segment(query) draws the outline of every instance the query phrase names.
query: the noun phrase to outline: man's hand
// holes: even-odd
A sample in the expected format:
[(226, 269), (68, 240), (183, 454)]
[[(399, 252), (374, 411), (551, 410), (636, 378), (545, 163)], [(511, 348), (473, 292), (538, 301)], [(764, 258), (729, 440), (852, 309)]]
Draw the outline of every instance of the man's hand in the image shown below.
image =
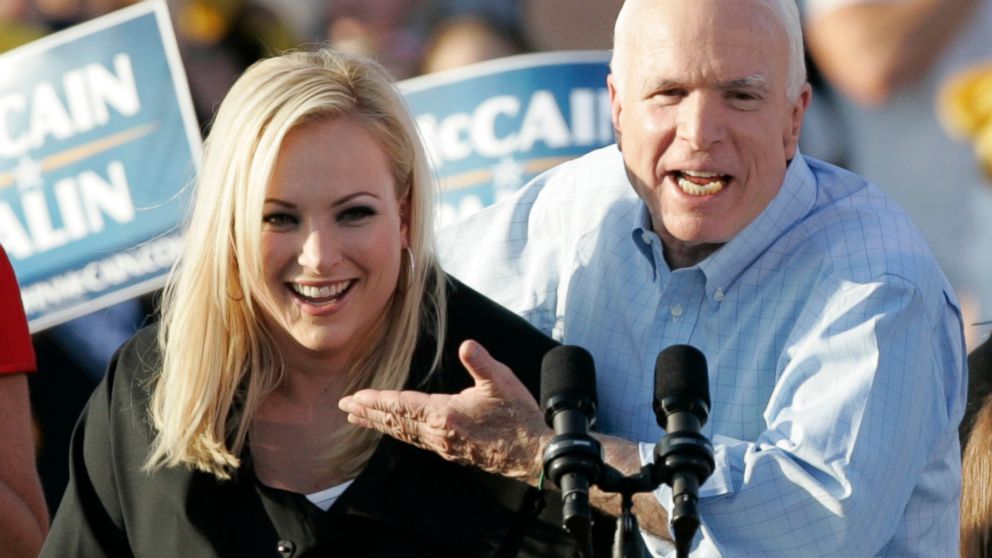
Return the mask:
[(362, 390), (340, 400), (339, 408), (348, 413), (349, 422), (376, 430), (413, 445), (433, 452), (450, 461), (477, 466), (481, 469), (536, 485), (542, 468), (542, 451), (554, 433), (546, 426), (538, 404), (509, 368), (496, 360), (476, 341), (464, 341), (459, 349), (459, 357), (475, 381), (475, 385), (457, 394), (427, 394), (414, 391)]

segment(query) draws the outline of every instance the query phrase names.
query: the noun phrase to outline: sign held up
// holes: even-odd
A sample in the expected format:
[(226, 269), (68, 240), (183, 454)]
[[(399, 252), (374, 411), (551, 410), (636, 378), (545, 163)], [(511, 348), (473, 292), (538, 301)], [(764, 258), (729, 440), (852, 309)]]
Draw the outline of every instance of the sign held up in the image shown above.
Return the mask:
[(8, 253), (18, 277), (28, 319), (33, 332), (159, 287), (178, 255), (177, 227), (185, 207), (187, 186), (195, 175), (201, 150), (200, 136), (165, 2), (143, 2), (39, 40), (0, 56), (0, 242)]

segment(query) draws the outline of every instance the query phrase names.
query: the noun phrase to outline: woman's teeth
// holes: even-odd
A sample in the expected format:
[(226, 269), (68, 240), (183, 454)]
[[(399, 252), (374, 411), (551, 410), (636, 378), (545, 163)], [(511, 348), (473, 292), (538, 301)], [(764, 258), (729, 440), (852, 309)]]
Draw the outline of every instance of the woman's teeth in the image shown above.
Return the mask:
[(297, 284), (295, 283), (291, 284), (292, 290), (303, 297), (314, 300), (334, 298), (338, 296), (350, 286), (351, 281), (345, 281), (330, 285), (318, 287), (314, 286)]
[(682, 171), (677, 174), (677, 183), (682, 190), (686, 193), (693, 196), (703, 196), (715, 194), (719, 192), (725, 187), (727, 180), (725, 176), (718, 173), (691, 171)]

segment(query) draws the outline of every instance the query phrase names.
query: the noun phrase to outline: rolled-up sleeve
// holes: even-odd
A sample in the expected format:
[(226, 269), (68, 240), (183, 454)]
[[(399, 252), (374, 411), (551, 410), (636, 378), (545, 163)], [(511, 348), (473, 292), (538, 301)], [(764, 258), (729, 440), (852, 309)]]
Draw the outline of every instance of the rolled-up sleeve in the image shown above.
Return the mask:
[[(899, 277), (887, 276), (882, 281), (863, 284), (824, 284), (812, 295), (779, 362), (777, 382), (763, 415), (767, 428), (755, 441), (713, 436), (717, 467), (700, 492), (701, 532), (693, 556), (869, 556), (906, 554), (901, 541), (946, 541), (940, 548), (912, 548), (911, 556), (950, 556), (957, 550), (956, 506), (947, 506), (948, 487), (960, 486), (960, 461), (956, 430), (964, 401), (963, 350), (955, 308), (944, 300), (938, 321), (915, 286)], [(671, 511), (671, 492), (664, 488), (656, 492), (661, 504)], [(941, 533), (940, 537), (920, 535), (928, 529)], [(651, 457), (642, 448), (642, 460)]]

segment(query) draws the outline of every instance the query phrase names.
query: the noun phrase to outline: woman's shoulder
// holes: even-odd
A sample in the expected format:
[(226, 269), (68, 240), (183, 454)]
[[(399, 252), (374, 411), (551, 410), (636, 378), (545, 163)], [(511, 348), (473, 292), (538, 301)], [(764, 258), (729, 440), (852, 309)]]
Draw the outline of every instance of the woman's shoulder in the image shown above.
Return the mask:
[(131, 409), (145, 407), (150, 396), (152, 385), (161, 368), (162, 359), (158, 336), (159, 328), (158, 324), (153, 324), (140, 329), (115, 352), (107, 368), (106, 375), (102, 382), (110, 399), (109, 404), (116, 407), (124, 406)]

